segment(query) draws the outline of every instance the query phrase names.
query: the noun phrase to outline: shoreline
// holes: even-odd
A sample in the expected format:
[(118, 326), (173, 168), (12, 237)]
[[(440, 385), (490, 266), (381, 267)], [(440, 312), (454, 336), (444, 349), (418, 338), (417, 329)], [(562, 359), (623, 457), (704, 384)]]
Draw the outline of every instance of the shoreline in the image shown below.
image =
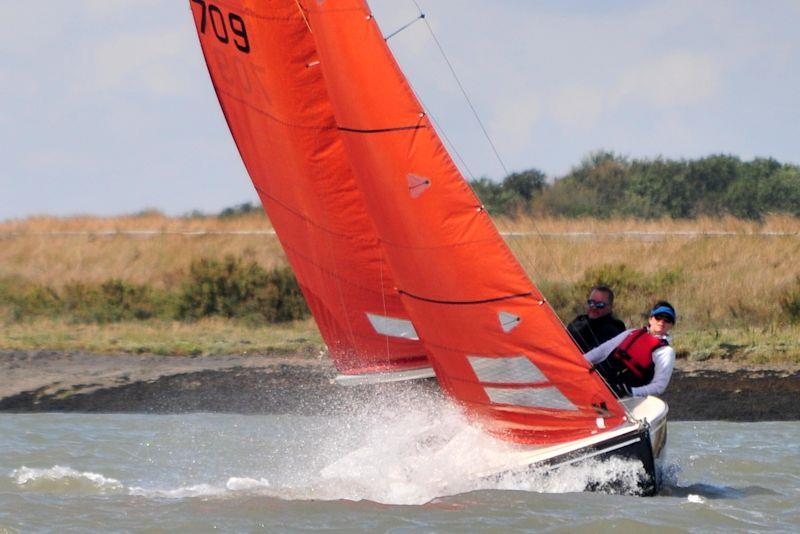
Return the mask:
[[(0, 356), (0, 413), (70, 412), (89, 413), (146, 413), (159, 414), (199, 412), (314, 415), (340, 412), (356, 402), (371, 402), (388, 389), (421, 388), (435, 392), (439, 387), (431, 380), (421, 384), (397, 383), (363, 387), (344, 387), (330, 383), (336, 372), (328, 359), (283, 352), (243, 355), (197, 356), (163, 356), (140, 354), (99, 354), (80, 351), (40, 351), (2, 350)], [(727, 360), (688, 362), (679, 360), (664, 399), (670, 405), (670, 420), (785, 421), (800, 419), (800, 366), (739, 367)]]

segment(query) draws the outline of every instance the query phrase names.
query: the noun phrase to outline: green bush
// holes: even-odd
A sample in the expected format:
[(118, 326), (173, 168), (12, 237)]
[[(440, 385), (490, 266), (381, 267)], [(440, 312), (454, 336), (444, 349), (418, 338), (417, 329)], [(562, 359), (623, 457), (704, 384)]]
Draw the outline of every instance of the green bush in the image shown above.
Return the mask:
[(0, 279), (0, 307), (5, 318), (17, 321), (35, 317), (59, 317), (78, 322), (103, 323), (157, 318), (191, 320), (209, 316), (237, 318), (256, 324), (285, 321), (304, 318), (309, 312), (295, 278), (288, 268), (267, 271), (254, 262), (246, 263), (229, 255), (224, 260), (202, 259), (191, 263), (189, 275), (177, 293), (113, 279), (97, 284), (81, 282), (70, 283), (57, 290), (49, 286), (33, 284), (18, 278)]
[(171, 300), (166, 292), (153, 290), (147, 286), (132, 284), (116, 279), (111, 279), (99, 285), (76, 283), (67, 284), (59, 291), (48, 286), (31, 284), (23, 281), (14, 285), (7, 283), (0, 283), (0, 298), (10, 309), (12, 318), (16, 320), (39, 316), (50, 317), (63, 316), (78, 322), (93, 322), (102, 323), (126, 320), (141, 320), (158, 316), (167, 317), (174, 314)]
[(796, 323), (800, 322), (800, 277), (798, 277), (795, 282), (794, 286), (787, 291), (780, 300), (780, 306), (787, 319), (792, 323)]
[(655, 218), (665, 217), (680, 218), (729, 215), (758, 221), (770, 213), (800, 214), (800, 166), (780, 163), (770, 158), (756, 158), (749, 162), (732, 155), (718, 154), (692, 160), (630, 159), (608, 151), (597, 151), (590, 154), (568, 173), (548, 184), (542, 172), (533, 169), (509, 175), (501, 183), (484, 178), (472, 181), (471, 185), (491, 214), (511, 216), (524, 212), (546, 213), (554, 216), (577, 217), (589, 216), (601, 218), (620, 217)]
[(17, 277), (0, 280), (0, 301), (9, 311), (10, 318), (17, 321), (32, 316), (53, 316), (61, 313), (62, 303), (59, 294), (49, 287), (32, 284)]
[(67, 284), (62, 290), (60, 299), (63, 311), (77, 321), (103, 323), (131, 320), (144, 320), (156, 317), (169, 318), (173, 313), (171, 300), (166, 292), (154, 290), (148, 286), (129, 283), (119, 279), (110, 279), (99, 285), (80, 283)]
[(302, 318), (308, 315), (308, 310), (296, 281), (290, 270), (286, 268), (267, 271), (254, 262), (245, 263), (240, 259), (228, 255), (224, 260), (208, 259), (201, 259), (191, 263), (189, 277), (184, 283), (179, 297), (178, 316), (183, 319), (193, 319), (214, 315), (243, 318), (253, 321), (264, 320), (268, 322), (277, 322)]
[(229, 219), (243, 216), (255, 213), (259, 213), (263, 214), (263, 210), (260, 204), (256, 204), (249, 202), (241, 204), (223, 209), (218, 215), (218, 219)]

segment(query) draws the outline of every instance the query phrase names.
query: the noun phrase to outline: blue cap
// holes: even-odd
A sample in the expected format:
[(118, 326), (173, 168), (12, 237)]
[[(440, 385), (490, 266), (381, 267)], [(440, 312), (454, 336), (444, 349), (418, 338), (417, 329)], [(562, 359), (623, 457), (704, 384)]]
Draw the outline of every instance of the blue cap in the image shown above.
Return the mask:
[(661, 305), (655, 308), (649, 313), (651, 317), (661, 314), (665, 314), (671, 317), (674, 323), (676, 319), (676, 314), (674, 310), (670, 307)]

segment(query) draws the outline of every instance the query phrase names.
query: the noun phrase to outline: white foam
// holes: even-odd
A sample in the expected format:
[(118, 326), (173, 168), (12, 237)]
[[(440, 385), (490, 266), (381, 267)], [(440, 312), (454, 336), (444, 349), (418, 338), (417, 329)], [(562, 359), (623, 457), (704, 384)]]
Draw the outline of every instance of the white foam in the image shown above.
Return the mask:
[(163, 498), (174, 499), (221, 496), (225, 494), (228, 490), (223, 486), (217, 486), (210, 484), (196, 484), (170, 489), (150, 489), (138, 487), (132, 487), (127, 491), (131, 495), (140, 496), (150, 498)]
[(226, 489), (233, 491), (251, 491), (269, 487), (269, 483), (265, 478), (256, 479), (244, 477), (230, 477), (226, 484)]
[(24, 466), (12, 471), (11, 475), (17, 484), (26, 488), (45, 490), (58, 490), (99, 491), (103, 492), (110, 491), (121, 491), (124, 487), (118, 480), (106, 477), (100, 474), (91, 472), (80, 472), (68, 467), (55, 465), (49, 468), (31, 468)]
[(643, 469), (640, 462), (617, 460), (585, 462), (578, 466), (569, 466), (547, 474), (527, 470), (488, 478), (477, 475), (499, 472), (498, 466), (506, 466), (509, 453), (520, 450), (521, 446), (495, 439), (467, 420), (454, 404), (444, 399), (406, 394), (400, 398), (382, 399), (385, 409), (374, 410), (347, 422), (348, 432), (362, 432), (357, 448), (330, 448), (319, 452), (331, 459), (320, 471), (312, 487), (291, 487), (291, 498), (368, 500), (391, 504), (423, 504), (439, 497), (484, 489), (500, 489), (545, 492), (582, 492), (588, 485), (603, 486), (612, 481), (618, 482), (608, 490), (629, 491), (635, 489)]
[(639, 478), (644, 475), (644, 468), (640, 461), (617, 458), (610, 458), (605, 460), (589, 460), (573, 465), (562, 466), (554, 472), (543, 468), (539, 470), (526, 470), (513, 473), (504, 473), (496, 485), (496, 489), (521, 490), (542, 493), (557, 493), (582, 492), (588, 487), (594, 487), (599, 488), (608, 493), (637, 493)]
[(689, 494), (687, 498), (687, 501), (692, 503), (696, 503), (700, 504), (705, 502), (705, 500), (699, 495), (693, 494)]
[(270, 486), (268, 481), (263, 478), (257, 479), (246, 477), (230, 477), (225, 484), (204, 483), (181, 486), (174, 488), (154, 488), (132, 487), (128, 489), (128, 494), (149, 498), (182, 499), (191, 498), (223, 497), (237, 493), (259, 493)]

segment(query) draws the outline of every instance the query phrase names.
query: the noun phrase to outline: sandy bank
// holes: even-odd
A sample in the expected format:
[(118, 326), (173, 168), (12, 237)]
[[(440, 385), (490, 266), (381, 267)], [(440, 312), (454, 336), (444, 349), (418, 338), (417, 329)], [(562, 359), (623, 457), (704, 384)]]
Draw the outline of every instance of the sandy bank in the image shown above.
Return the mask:
[[(380, 395), (381, 387), (361, 388), (343, 388), (329, 383), (335, 372), (329, 361), (301, 355), (269, 354), (189, 357), (49, 351), (0, 351), (0, 412), (70, 411), (89, 412), (134, 412), (167, 413), (198, 411), (248, 413), (282, 413), (313, 414), (336, 411), (356, 399)], [(800, 420), (800, 368), (741, 368), (719, 361), (699, 364), (679, 363), (665, 398), (670, 406), (672, 420), (721, 420), (744, 421), (771, 420)], [(435, 383), (429, 383), (421, 387), (436, 388)]]

